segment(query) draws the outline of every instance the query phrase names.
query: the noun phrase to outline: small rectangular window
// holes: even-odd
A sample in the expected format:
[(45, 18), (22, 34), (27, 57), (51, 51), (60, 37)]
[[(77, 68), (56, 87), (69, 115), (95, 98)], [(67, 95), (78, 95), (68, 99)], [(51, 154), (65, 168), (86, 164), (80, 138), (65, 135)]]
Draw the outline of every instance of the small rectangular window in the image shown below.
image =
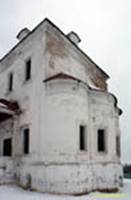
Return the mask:
[(105, 138), (105, 130), (103, 129), (99, 129), (97, 133), (97, 137), (98, 145), (97, 143), (98, 148), (98, 152), (105, 152), (106, 151)]
[(23, 148), (24, 154), (29, 154), (29, 128), (27, 128), (23, 130)]
[(12, 156), (12, 139), (10, 138), (6, 139), (4, 139), (3, 144), (3, 156)]
[(13, 89), (13, 74), (12, 71), (9, 75), (8, 80), (8, 91), (12, 91)]
[(80, 150), (86, 150), (86, 127), (81, 125), (79, 128), (79, 136), (80, 138), (79, 137), (80, 146)]
[(116, 152), (119, 157), (121, 153), (120, 152), (120, 136), (116, 136)]
[(28, 59), (26, 62), (25, 76), (25, 80), (27, 81), (31, 79), (31, 59)]

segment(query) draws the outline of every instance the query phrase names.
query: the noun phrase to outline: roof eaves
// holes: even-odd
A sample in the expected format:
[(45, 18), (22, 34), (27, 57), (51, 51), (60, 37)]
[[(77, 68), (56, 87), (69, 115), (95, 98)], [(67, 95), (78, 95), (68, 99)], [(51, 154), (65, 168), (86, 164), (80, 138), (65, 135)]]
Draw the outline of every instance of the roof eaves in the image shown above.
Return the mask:
[(76, 49), (89, 60), (91, 60), (89, 61), (93, 63), (91, 64), (93, 64), (105, 75), (107, 79), (110, 78), (108, 74), (101, 69), (89, 56), (83, 51), (74, 43), (68, 38), (69, 37), (62, 32), (64, 31), (62, 31), (51, 21), (47, 18), (46, 18), (41, 22), (31, 31), (30, 32), (29, 34), (20, 41), (6, 54), (0, 59), (0, 63), (4, 61), (9, 55), (13, 51), (25, 40), (39, 28), (42, 24), (46, 22), (46, 21), (59, 31), (75, 48), (78, 48)]
[(70, 79), (78, 81), (82, 81), (81, 80), (77, 78), (70, 75), (66, 74), (62, 72), (58, 73), (45, 79), (45, 80), (42, 81), (46, 83), (47, 82), (48, 82), (52, 80), (59, 79)]
[(26, 36), (16, 44), (13, 48), (0, 59), (0, 63), (4, 61), (17, 47), (25, 40), (37, 30), (41, 25), (47, 21), (49, 22), (50, 21), (46, 18), (41, 22), (31, 31), (30, 31), (28, 35)]

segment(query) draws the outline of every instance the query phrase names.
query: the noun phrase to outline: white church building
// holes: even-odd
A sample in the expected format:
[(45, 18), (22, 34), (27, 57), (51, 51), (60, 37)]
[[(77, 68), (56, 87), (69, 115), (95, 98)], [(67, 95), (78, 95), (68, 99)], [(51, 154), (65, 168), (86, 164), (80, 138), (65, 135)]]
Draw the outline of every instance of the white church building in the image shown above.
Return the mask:
[(120, 138), (119, 117), (122, 113), (118, 106), (116, 97), (108, 91), (107, 81), (109, 77), (103, 70), (80, 49), (78, 44), (81, 40), (77, 34), (73, 32), (66, 35), (48, 19), (47, 18), (31, 31), (26, 28), (22, 29), (17, 36), (18, 42), (0, 61), (0, 184), (15, 183), (23, 187), (50, 193), (73, 194), (81, 194), (96, 190), (105, 191), (117, 191), (122, 183), (123, 176), (120, 158)]

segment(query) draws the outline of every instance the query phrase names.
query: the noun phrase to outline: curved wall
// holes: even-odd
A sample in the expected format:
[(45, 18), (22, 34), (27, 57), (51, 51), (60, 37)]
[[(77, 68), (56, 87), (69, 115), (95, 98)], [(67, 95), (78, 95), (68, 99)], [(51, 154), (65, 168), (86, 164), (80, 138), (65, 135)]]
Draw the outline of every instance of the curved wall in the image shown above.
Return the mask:
[[(64, 80), (58, 79), (46, 83), (46, 98), (44, 102), (45, 112), (43, 118), (45, 120), (43, 123), (43, 134), (41, 134), (41, 144), (41, 156), (39, 162), (34, 162), (34, 158), (33, 160), (22, 165), (19, 175), (20, 177), (20, 183), (25, 186), (28, 185), (28, 177), (29, 173), (31, 177), (31, 187), (40, 191), (52, 193), (81, 194), (95, 190), (113, 191), (117, 191), (122, 183), (122, 169), (119, 158), (116, 153), (116, 136), (119, 130), (118, 123), (118, 114), (114, 104), (115, 100), (111, 94), (107, 93), (89, 90), (87, 86), (80, 82), (72, 80)], [(106, 128), (107, 140), (107, 151), (104, 153), (97, 153), (97, 130), (100, 128)], [(86, 151), (81, 151), (79, 148), (79, 126), (84, 125), (88, 128), (86, 129), (87, 139), (86, 137), (87, 147)]]

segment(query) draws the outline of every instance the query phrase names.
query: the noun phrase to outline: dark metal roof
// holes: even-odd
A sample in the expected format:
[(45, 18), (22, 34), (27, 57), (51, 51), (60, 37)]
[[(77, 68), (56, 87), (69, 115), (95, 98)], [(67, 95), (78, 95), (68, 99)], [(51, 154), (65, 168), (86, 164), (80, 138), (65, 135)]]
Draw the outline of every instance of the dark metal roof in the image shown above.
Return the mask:
[(18, 103), (15, 101), (9, 101), (5, 99), (1, 98), (3, 99), (0, 99), (0, 103), (3, 104), (2, 108), (5, 108), (10, 111), (17, 112), (19, 109), (20, 111)]

